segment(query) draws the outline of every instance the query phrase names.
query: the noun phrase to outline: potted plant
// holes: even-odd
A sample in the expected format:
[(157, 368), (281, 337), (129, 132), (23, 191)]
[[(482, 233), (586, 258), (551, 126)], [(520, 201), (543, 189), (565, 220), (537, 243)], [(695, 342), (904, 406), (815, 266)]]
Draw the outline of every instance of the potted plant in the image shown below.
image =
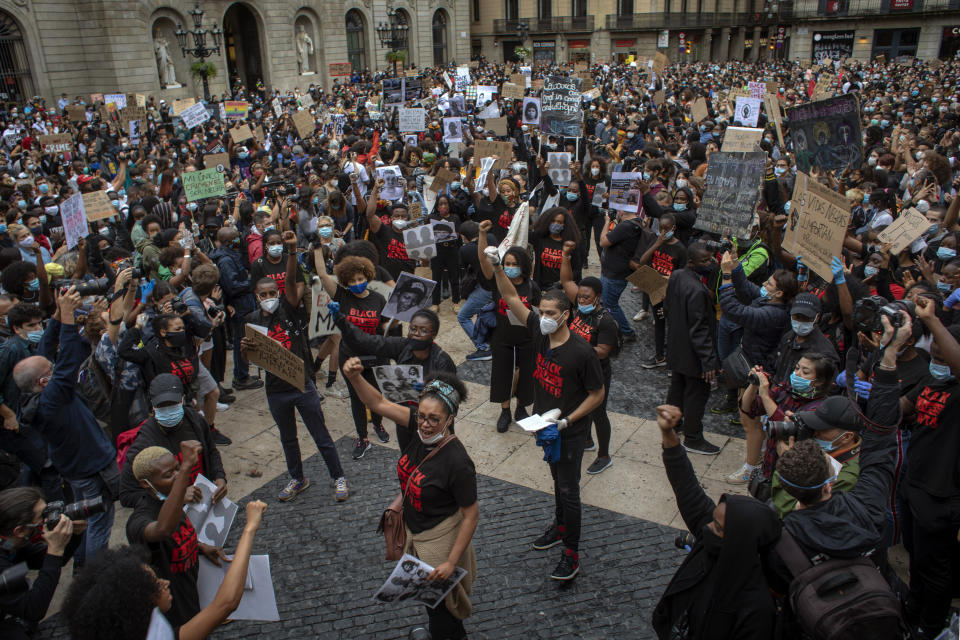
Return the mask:
[(395, 74), (397, 70), (397, 63), (404, 64), (408, 53), (404, 50), (397, 51), (391, 51), (386, 54), (386, 61), (393, 63)]
[(530, 56), (532, 52), (530, 48), (522, 46), (516, 46), (514, 49), (514, 54), (518, 59), (523, 60)]

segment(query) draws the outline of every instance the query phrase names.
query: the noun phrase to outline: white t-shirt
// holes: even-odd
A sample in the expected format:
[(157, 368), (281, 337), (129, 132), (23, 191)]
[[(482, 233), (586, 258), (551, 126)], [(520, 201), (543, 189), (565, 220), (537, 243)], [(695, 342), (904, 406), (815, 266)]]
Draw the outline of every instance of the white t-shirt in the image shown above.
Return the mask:
[(146, 637), (146, 640), (176, 640), (173, 628), (159, 609), (155, 607), (152, 612), (151, 618)]

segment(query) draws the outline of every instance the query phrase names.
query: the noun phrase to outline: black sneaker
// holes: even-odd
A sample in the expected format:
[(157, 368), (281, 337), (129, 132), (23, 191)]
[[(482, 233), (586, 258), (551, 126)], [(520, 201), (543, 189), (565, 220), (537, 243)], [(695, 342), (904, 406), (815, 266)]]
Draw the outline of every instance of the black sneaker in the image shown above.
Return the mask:
[(742, 422), (738, 414), (730, 418), (729, 419), (729, 424), (735, 426), (742, 426)]
[(524, 406), (518, 406), (515, 411), (514, 416), (514, 421), (518, 422), (529, 417), (529, 415), (526, 410)]
[(226, 446), (232, 444), (232, 440), (220, 431), (215, 429), (211, 431), (212, 438), (214, 443), (219, 446)]
[(623, 334), (622, 340), (624, 344), (636, 342), (637, 338), (636, 335), (636, 331), (632, 331), (629, 333)]
[(358, 439), (357, 443), (354, 450), (353, 457), (354, 460), (360, 460), (364, 455), (372, 446), (368, 439)]
[(243, 381), (240, 381), (236, 379), (233, 380), (233, 389), (240, 390), (254, 390), (263, 387), (263, 383), (262, 379), (250, 377)]
[(711, 408), (710, 412), (715, 415), (720, 415), (737, 412), (739, 408), (735, 400), (734, 402), (725, 401), (723, 405)]
[(556, 525), (552, 524), (544, 533), (533, 542), (533, 549), (538, 550), (546, 550), (558, 545), (562, 542), (562, 537)]
[(466, 360), (471, 361), (488, 361), (492, 359), (492, 355), (489, 349), (479, 349), (471, 353), (466, 356)]
[(497, 424), (496, 428), (498, 433), (504, 433), (508, 431), (512, 420), (511, 415), (509, 408), (505, 408), (501, 410), (501, 412)]
[(552, 573), (550, 577), (555, 580), (565, 581), (572, 580), (578, 573), (580, 568), (578, 556), (578, 553), (567, 547), (564, 551), (558, 564)]
[(644, 369), (652, 369), (662, 367), (666, 367), (666, 361), (665, 357), (652, 357), (643, 362), (641, 365)]
[(236, 401), (236, 396), (232, 390), (226, 389), (220, 389), (219, 401), (226, 404), (231, 404)]
[(380, 424), (374, 424), (373, 428), (377, 436), (382, 443), (386, 443), (390, 441), (390, 436), (384, 427)]
[(694, 439), (692, 438), (685, 438), (683, 443), (684, 449), (689, 452), (705, 455), (717, 455), (720, 451), (720, 447), (708, 442), (703, 438)]
[(592, 451), (597, 449), (597, 445), (593, 440), (592, 438), (588, 439), (584, 448), (584, 451)]
[(595, 475), (600, 473), (613, 464), (610, 455), (605, 457), (597, 457), (593, 463), (588, 467), (587, 472), (588, 474)]
[(335, 382), (337, 378), (337, 374), (335, 370), (328, 373), (327, 380), (325, 384), (325, 388), (330, 388)]

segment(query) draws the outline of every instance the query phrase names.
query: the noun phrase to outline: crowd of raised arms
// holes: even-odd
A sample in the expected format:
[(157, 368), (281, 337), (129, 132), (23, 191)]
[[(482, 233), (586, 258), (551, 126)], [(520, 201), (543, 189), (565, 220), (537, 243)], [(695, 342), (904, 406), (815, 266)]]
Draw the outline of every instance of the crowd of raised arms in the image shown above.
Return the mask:
[[(945, 628), (960, 574), (960, 304), (960, 62), (912, 60), (670, 64), (667, 60), (526, 67), (478, 60), (466, 65), (339, 77), (329, 91), (314, 85), (284, 92), (237, 86), (198, 109), (136, 94), (42, 97), (0, 105), (0, 488), (0, 572), (25, 562), (40, 573), (30, 586), (0, 594), (0, 636), (27, 638), (46, 614), (64, 564), (72, 558), (75, 574), (62, 605), (72, 639), (205, 638), (238, 606), (264, 502), (250, 502), (229, 570), (213, 602), (201, 609), (196, 585), (200, 554), (220, 564), (224, 549), (199, 542), (183, 506), (205, 498), (194, 482), (203, 474), (217, 502), (229, 494), (221, 450), (232, 442), (222, 413), (242, 394), (265, 394), (290, 476), (278, 499), (286, 503), (308, 488), (297, 435), (295, 409), (321, 452), (335, 501), (348, 501), (350, 461), (342, 461), (324, 420), (322, 391), (345, 379), (356, 436), (351, 458), (392, 455), (369, 440), (398, 440), (397, 505), (403, 549), (436, 568), (427, 581), (448, 581), (459, 566), (468, 572), (411, 638), (466, 639), (472, 584), (484, 563), (471, 542), (481, 516), (474, 463), (453, 425), (467, 389), (437, 338), (442, 316), (461, 325), (441, 340), (466, 342), (469, 361), (490, 361), (489, 400), (502, 408), (489, 439), (532, 420), (554, 483), (555, 516), (531, 547), (560, 551), (551, 579), (570, 582), (580, 570), (581, 474), (615, 473), (607, 399), (615, 371), (649, 369), (665, 402), (645, 416), (661, 428), (663, 463), (687, 529), (688, 555), (657, 605), (651, 625), (660, 638), (934, 638)], [(702, 425), (707, 409), (744, 430), (746, 457), (725, 471), (731, 492), (715, 503), (701, 488), (687, 455), (719, 454)], [(259, 332), (304, 361), (303, 380), (250, 363)], [(412, 396), (393, 397), (403, 380), (376, 385), (375, 365), (418, 366)], [(117, 502), (130, 509), (124, 548), (108, 548)], [(573, 87), (581, 110), (558, 110), (555, 86)], [(901, 544), (909, 558), (908, 572), (895, 572), (887, 552)], [(620, 306), (624, 297), (641, 310), (631, 318)], [(329, 317), (330, 331), (317, 333), (317, 316)], [(201, 193), (191, 172), (207, 171)]]

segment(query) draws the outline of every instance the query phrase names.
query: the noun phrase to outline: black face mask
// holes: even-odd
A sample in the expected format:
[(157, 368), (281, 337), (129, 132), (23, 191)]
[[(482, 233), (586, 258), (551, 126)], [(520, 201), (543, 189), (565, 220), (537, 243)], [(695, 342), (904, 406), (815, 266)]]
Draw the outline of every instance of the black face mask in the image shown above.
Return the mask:
[(697, 266), (693, 267), (693, 270), (700, 275), (705, 277), (710, 275), (713, 271), (713, 267), (712, 262), (710, 265), (704, 266)]
[(433, 339), (423, 340), (411, 338), (408, 338), (409, 342), (411, 346), (414, 351), (419, 351), (429, 349), (433, 343)]
[(704, 526), (701, 531), (701, 539), (707, 554), (714, 558), (719, 557), (723, 543), (723, 539), (715, 534), (706, 526)]
[(180, 331), (176, 332), (169, 332), (164, 336), (167, 341), (171, 345), (175, 347), (183, 347), (186, 343), (186, 335), (185, 331)]

